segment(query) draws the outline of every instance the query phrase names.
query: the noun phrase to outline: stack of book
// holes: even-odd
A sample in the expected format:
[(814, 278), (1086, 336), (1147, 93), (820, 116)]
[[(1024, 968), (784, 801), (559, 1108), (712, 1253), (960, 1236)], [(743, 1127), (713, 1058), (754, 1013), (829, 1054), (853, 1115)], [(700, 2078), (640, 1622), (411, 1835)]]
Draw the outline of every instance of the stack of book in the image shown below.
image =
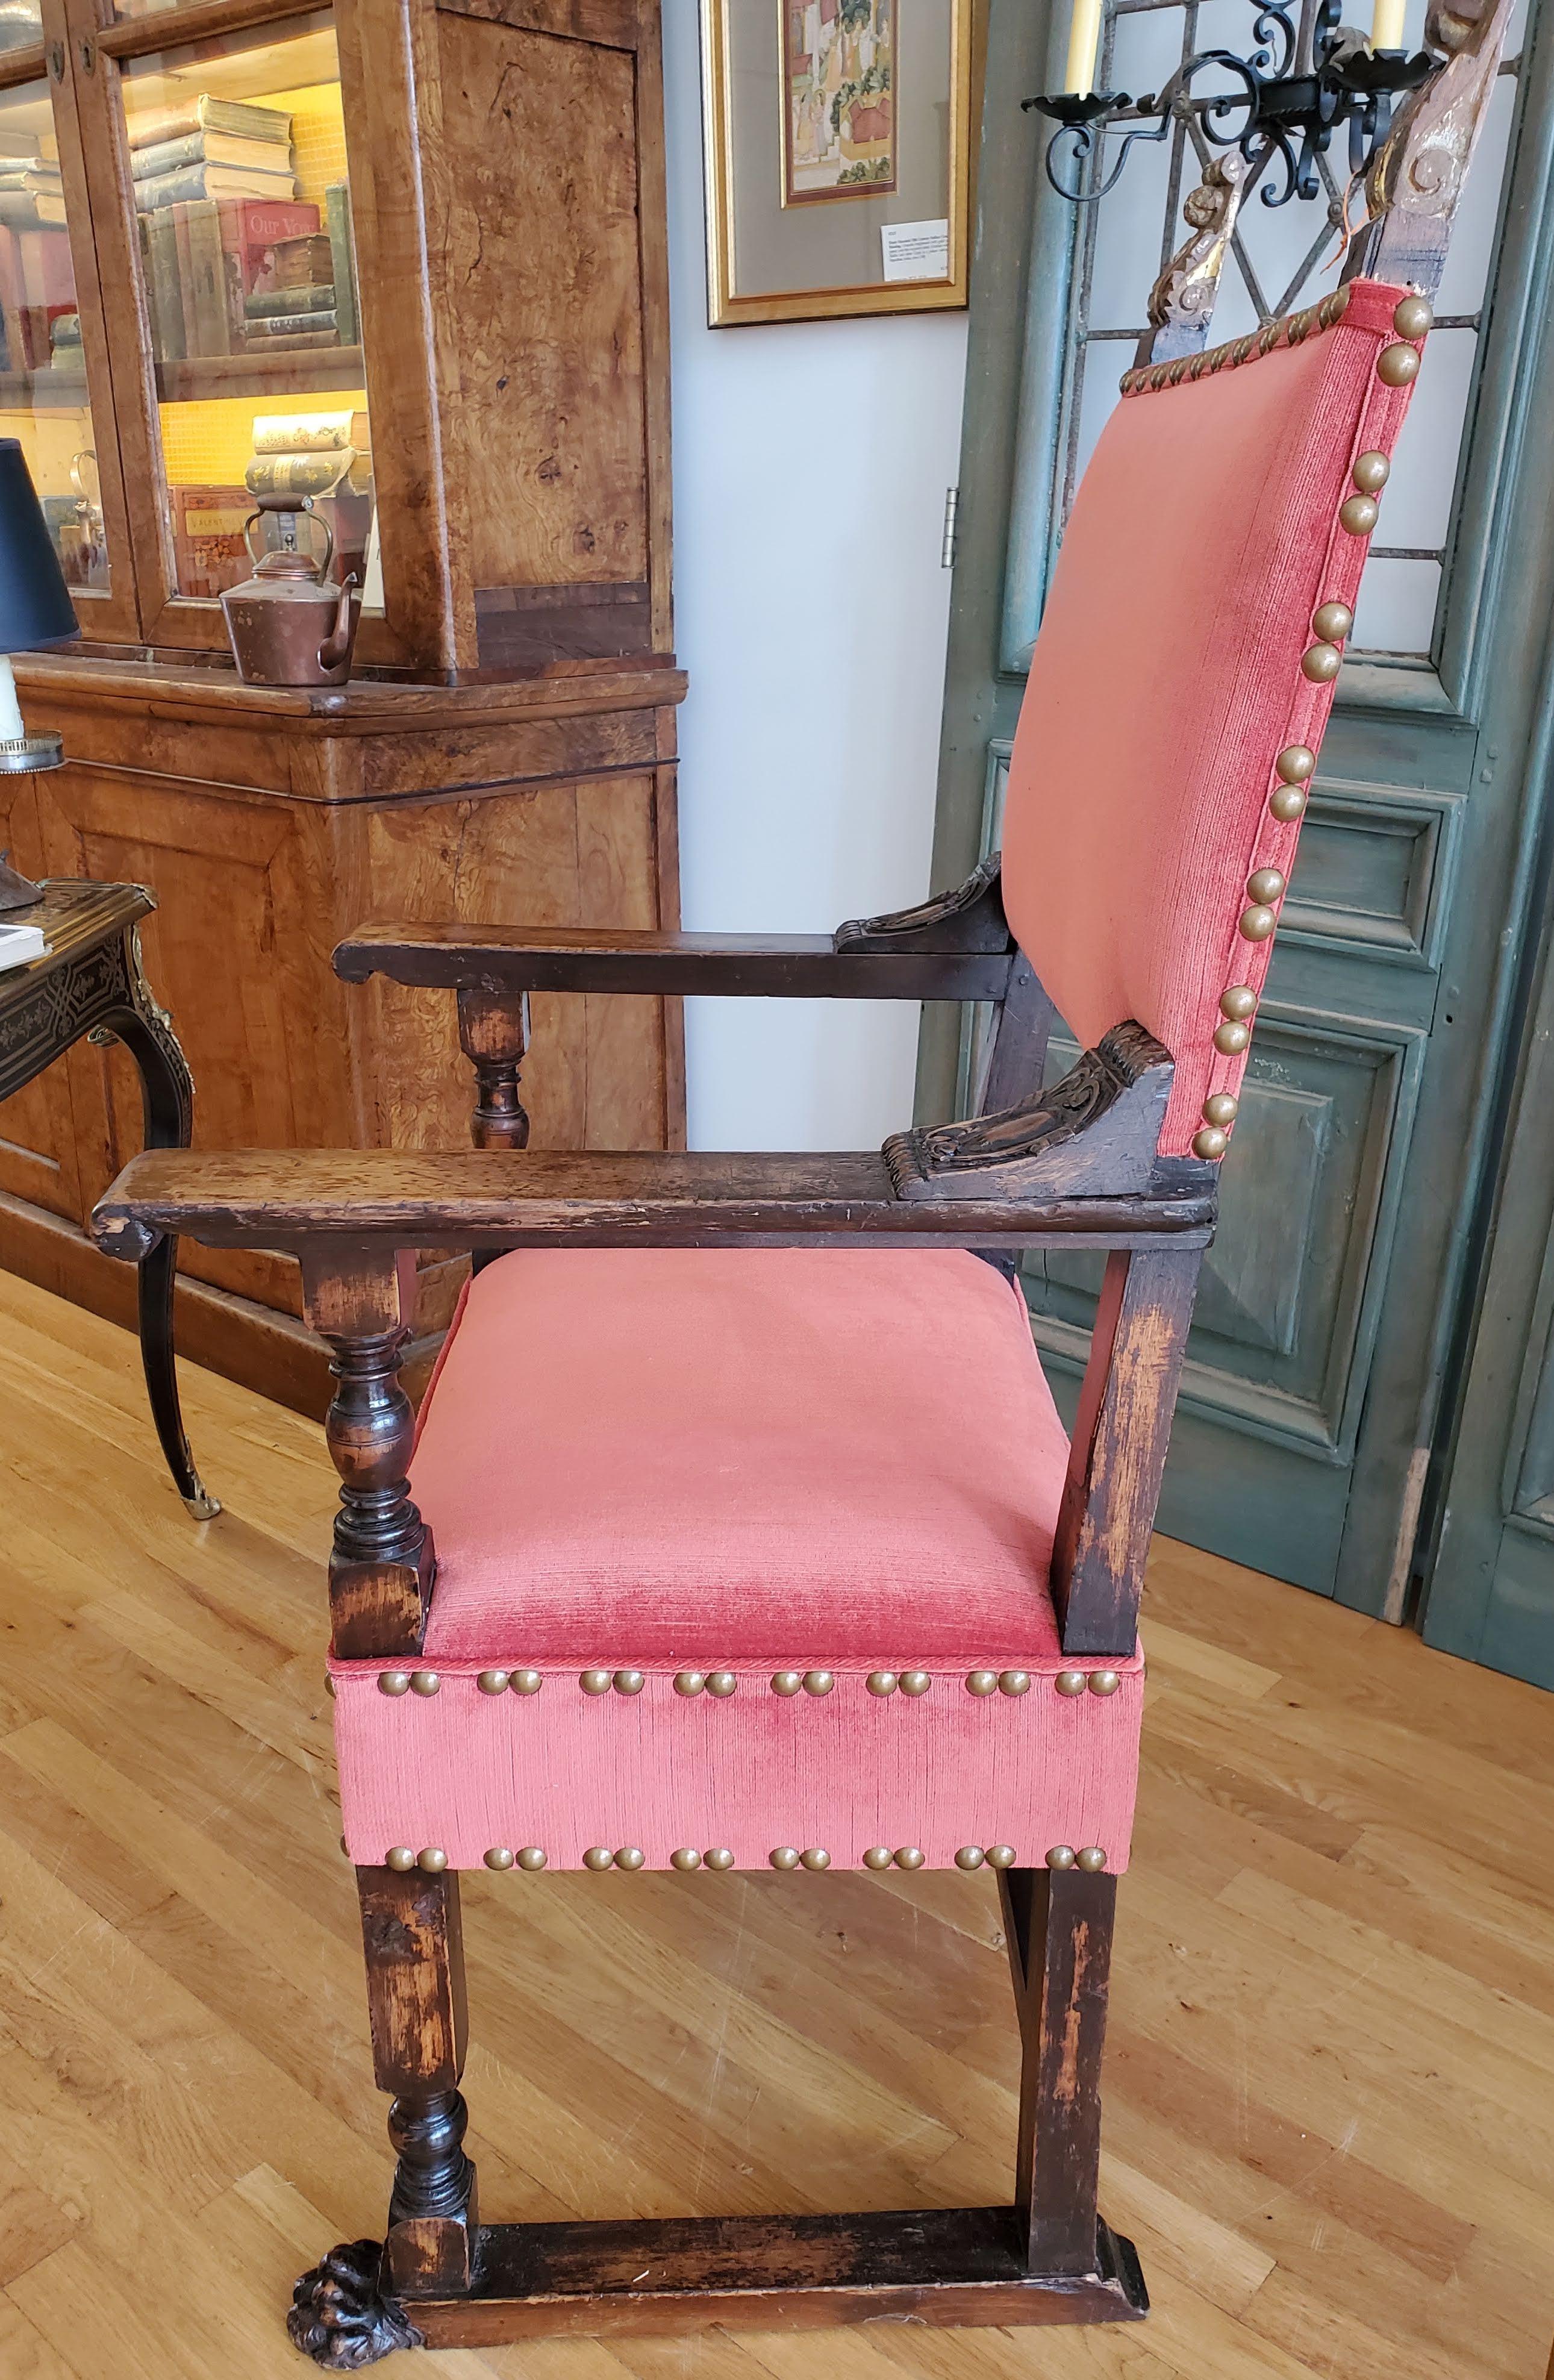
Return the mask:
[(245, 346), (257, 352), (358, 344), (359, 333), (348, 187), (343, 180), (325, 190), (325, 230), (275, 241), (263, 270), (249, 288), (244, 301)]
[(66, 220), (64, 197), (54, 135), (24, 138), (17, 146), (0, 153), (0, 225), (19, 232), (47, 226), (63, 226)]
[(136, 115), (128, 126), (136, 207), (143, 212), (190, 200), (233, 199), (294, 200), (297, 187), (291, 164), (291, 116), (289, 112), (252, 103), (226, 101), (201, 95), (164, 109)]
[(344, 408), (336, 411), (255, 417), (254, 453), (244, 478), (250, 495), (294, 495), (300, 499), (370, 491), (372, 483), (367, 414)]

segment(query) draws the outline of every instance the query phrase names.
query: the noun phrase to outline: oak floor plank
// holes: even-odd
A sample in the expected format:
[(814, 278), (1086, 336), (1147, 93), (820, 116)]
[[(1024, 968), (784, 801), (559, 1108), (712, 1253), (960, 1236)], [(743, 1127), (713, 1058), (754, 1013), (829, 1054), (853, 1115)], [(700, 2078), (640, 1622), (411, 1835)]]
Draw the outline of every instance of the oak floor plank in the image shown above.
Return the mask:
[[(1554, 2322), (1554, 1747), (1549, 1698), (1232, 1565), (1161, 1541), (1147, 1594), (1147, 1722), (1135, 1866), (1120, 1895), (1102, 2203), (1141, 2248), (1155, 2305), (1147, 2325), (1081, 2332), (940, 2332), (906, 2323), (819, 2334), (528, 2343), (406, 2365), (450, 2380), (1545, 2380)], [(1, 1275), (0, 1320), (12, 1358), (0, 1484), (0, 2373), (6, 2380), (188, 2380), (301, 2373), (282, 2326), (292, 2277), (331, 2242), (380, 2226), (390, 2164), (368, 2058), (352, 1874), (338, 1853), (320, 1571), (334, 1489), (314, 1427), (188, 1366), (182, 1373), (190, 1437), (224, 1515), (191, 1525), (161, 1469), (129, 1336)], [(487, 2211), (510, 2217), (976, 2202), (1004, 2191), (1017, 2068), (997, 1900), (987, 1876), (772, 1876), (468, 1878), (471, 2139)]]

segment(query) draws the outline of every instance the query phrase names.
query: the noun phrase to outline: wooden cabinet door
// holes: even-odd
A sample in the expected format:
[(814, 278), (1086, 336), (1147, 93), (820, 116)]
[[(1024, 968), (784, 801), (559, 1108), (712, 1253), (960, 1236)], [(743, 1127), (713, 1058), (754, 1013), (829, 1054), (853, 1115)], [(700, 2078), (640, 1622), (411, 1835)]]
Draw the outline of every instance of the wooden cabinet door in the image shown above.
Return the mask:
[[(1450, 1422), (1450, 1354), (1475, 1266), (1479, 1187), (1497, 1160), (1497, 1063), (1532, 902), (1524, 855), (1541, 830), (1548, 793), (1534, 754), (1548, 708), (1554, 576), (1546, 527), (1554, 495), (1554, 409), (1542, 347), (1549, 314), (1550, 44), (1536, 18), (1518, 74), (1505, 78), (1479, 163), (1477, 237), (1464, 225), (1376, 540), (1257, 1028), (1239, 1124), (1223, 1173), (1223, 1224), (1208, 1257), (1160, 1513), (1167, 1532), (1370, 1611), (1402, 1617), (1414, 1581), (1433, 1453)], [(1153, 273), (1182, 235), (1156, 213), (1146, 242), (1142, 191), (1132, 218), (1070, 207), (1046, 189), (1016, 100), (1051, 82), (1032, 13), (994, 7), (970, 373), (936, 880), (950, 882), (997, 840), (1002, 779), (1065, 499), (1129, 360)], [(1096, 1274), (1085, 1258), (1051, 1258), (1027, 1277), (1036, 1333), (1061, 1392), (1071, 1400), (1087, 1339)], [(944, 1113), (965, 1094), (943, 1033), (924, 1038), (923, 1107)], [(1215, 336), (1244, 330), (1251, 301), (1228, 274)], [(1278, 235), (1296, 264), (1322, 230), (1317, 207)], [(1285, 282), (1265, 260), (1255, 273), (1269, 313), (1281, 310)], [(1117, 36), (1164, 41), (1167, 0)], [(1442, 411), (1471, 423), (1454, 476)], [(1497, 177), (1512, 160), (1497, 222)]]

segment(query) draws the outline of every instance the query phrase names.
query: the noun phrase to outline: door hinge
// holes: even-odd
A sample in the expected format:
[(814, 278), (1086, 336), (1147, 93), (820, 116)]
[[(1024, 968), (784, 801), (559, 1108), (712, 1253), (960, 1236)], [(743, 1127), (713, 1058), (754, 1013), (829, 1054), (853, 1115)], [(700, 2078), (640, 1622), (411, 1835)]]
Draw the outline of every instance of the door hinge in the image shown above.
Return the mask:
[(958, 544), (958, 514), (960, 492), (957, 484), (947, 488), (945, 498), (941, 549), (941, 568), (953, 570), (956, 563)]

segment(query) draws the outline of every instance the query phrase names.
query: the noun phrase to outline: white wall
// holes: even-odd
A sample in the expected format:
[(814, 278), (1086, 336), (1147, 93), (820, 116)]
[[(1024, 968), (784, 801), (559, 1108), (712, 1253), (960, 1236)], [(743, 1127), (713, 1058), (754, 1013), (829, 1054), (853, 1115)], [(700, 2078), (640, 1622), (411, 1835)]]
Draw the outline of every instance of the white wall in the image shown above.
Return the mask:
[[(922, 898), (929, 878), (950, 584), (940, 560), (944, 490), (957, 479), (965, 345), (964, 312), (708, 330), (698, 0), (665, 0), (664, 21), (672, 312), (676, 649), (691, 682), (680, 720), (683, 923), (691, 929), (827, 931), (843, 917)], [(689, 1002), (686, 1022), (690, 1146), (694, 1148), (868, 1148), (910, 1120), (919, 1010), (907, 1005), (736, 1002)]]

